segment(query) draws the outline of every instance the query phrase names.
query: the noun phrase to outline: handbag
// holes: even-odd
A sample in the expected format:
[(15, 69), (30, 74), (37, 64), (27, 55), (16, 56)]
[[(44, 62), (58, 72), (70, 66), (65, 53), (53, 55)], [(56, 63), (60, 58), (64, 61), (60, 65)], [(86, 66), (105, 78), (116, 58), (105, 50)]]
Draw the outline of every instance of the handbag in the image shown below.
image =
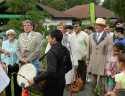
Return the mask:
[(70, 86), (70, 91), (73, 93), (77, 93), (83, 88), (84, 82), (81, 78), (79, 73), (77, 71), (75, 74), (75, 81), (72, 82)]

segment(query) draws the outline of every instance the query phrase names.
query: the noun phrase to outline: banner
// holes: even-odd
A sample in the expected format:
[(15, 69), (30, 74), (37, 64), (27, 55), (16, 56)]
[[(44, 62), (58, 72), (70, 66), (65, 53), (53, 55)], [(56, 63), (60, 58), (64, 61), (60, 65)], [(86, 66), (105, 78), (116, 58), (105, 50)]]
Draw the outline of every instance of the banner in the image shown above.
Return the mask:
[(7, 87), (10, 81), (10, 80), (6, 73), (3, 69), (1, 63), (0, 65), (0, 93)]
[(90, 0), (89, 9), (90, 13), (89, 11), (90, 15), (90, 18), (92, 26), (93, 25), (95, 24), (95, 17), (96, 19), (95, 14), (95, 5), (94, 0)]

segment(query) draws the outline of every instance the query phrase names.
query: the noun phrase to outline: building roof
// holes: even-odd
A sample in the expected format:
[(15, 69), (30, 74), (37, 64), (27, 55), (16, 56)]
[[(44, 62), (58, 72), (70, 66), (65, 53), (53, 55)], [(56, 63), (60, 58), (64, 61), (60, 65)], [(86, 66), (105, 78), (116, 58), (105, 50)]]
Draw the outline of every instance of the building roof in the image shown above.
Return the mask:
[(46, 11), (51, 15), (56, 18), (71, 18), (71, 16), (63, 12), (57, 10), (53, 8), (47, 6), (39, 3), (38, 6), (42, 8)]
[[(71, 18), (84, 19), (89, 18), (89, 4), (79, 5), (69, 9), (62, 12), (63, 11), (59, 11), (55, 9), (45, 5), (39, 3), (38, 6), (49, 13), (50, 15), (56, 18)], [(109, 18), (110, 18), (114, 17), (114, 13), (111, 11), (107, 9), (102, 7), (103, 6), (96, 5), (95, 7), (96, 17)]]
[[(79, 5), (69, 9), (63, 12), (66, 14), (70, 15), (79, 19), (89, 18), (89, 4), (84, 4), (86, 5)], [(109, 18), (114, 17), (114, 13), (111, 11), (107, 9), (102, 7), (103, 6), (96, 5), (95, 7), (96, 17), (98, 17)]]

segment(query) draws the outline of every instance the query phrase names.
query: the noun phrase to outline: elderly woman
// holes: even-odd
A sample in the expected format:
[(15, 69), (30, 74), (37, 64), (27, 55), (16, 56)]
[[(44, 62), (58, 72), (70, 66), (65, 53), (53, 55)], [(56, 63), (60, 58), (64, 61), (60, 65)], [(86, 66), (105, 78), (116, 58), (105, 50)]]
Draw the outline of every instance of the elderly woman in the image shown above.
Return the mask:
[[(18, 59), (16, 54), (17, 46), (17, 41), (15, 37), (16, 37), (16, 33), (15, 30), (11, 29), (7, 31), (6, 34), (8, 39), (4, 41), (3, 41), (2, 45), (2, 49), (6, 50), (9, 54), (8, 55), (2, 54), (1, 57), (1, 61), (5, 64), (7, 68), (7, 72), (10, 79), (11, 79), (12, 75), (13, 76), (14, 84), (14, 96), (21, 96), (21, 88), (19, 88), (18, 84), (17, 86), (17, 81), (16, 79), (17, 75), (15, 74), (11, 74), (13, 73), (17, 73), (19, 68), (18, 63)], [(11, 81), (10, 84), (7, 86), (6, 91), (6, 96), (11, 96)]]

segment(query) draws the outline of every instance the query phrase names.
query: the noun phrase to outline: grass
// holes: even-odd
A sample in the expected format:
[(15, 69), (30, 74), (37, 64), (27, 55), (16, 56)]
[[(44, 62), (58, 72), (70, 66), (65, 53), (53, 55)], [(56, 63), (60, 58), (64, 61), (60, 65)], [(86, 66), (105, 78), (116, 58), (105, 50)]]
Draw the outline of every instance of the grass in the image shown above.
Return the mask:
[[(30, 96), (43, 96), (43, 94), (41, 90), (38, 91), (36, 88), (32, 87), (29, 88), (30, 94)], [(12, 96), (14, 96), (14, 92), (13, 81), (11, 84), (11, 89), (12, 87), (11, 91), (12, 89)], [(6, 96), (5, 93), (5, 91), (3, 91), (1, 95), (0, 93), (0, 96)], [(13, 79), (12, 77), (11, 79)]]

